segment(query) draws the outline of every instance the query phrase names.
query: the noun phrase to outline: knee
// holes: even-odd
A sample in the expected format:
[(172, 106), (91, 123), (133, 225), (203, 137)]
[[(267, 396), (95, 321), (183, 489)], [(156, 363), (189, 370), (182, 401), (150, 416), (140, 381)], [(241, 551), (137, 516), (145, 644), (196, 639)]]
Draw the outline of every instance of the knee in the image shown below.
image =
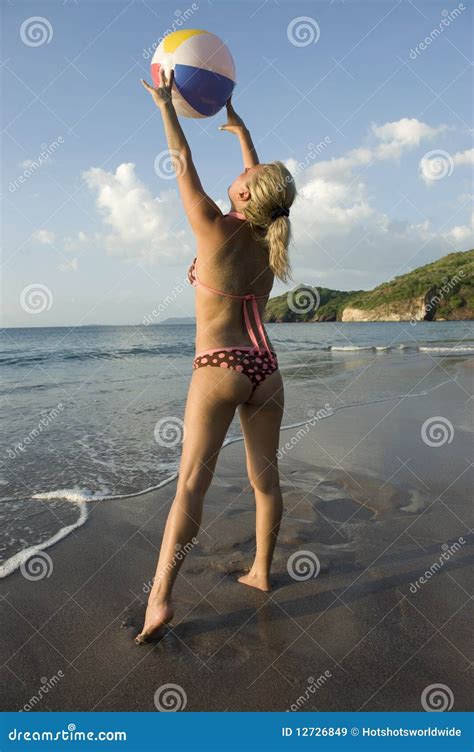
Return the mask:
[(249, 475), (249, 481), (253, 490), (262, 494), (269, 495), (280, 494), (280, 485), (278, 471), (273, 472), (266, 472), (259, 476)]
[(208, 474), (201, 471), (180, 479), (178, 485), (178, 490), (188, 497), (199, 500), (203, 500), (211, 482), (211, 478)]

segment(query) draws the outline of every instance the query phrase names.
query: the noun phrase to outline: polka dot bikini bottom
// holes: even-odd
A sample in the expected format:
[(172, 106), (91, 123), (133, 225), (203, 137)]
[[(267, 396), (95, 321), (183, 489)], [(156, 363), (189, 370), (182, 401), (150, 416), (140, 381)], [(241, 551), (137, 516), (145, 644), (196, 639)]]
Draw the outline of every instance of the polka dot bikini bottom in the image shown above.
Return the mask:
[(278, 364), (276, 354), (274, 351), (259, 350), (254, 348), (220, 348), (197, 354), (192, 365), (194, 369), (208, 366), (225, 368), (240, 372), (247, 376), (253, 385), (253, 390), (266, 379), (265, 378), (275, 372), (278, 368)]

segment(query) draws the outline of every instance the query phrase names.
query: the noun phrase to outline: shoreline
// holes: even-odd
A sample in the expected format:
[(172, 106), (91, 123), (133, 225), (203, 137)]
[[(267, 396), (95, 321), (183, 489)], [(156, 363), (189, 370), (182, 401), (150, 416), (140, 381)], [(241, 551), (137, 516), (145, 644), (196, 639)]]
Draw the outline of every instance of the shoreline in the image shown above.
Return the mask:
[[(472, 603), (468, 595), (474, 543), (469, 531), (471, 473), (465, 458), (465, 385), (471, 373), (461, 365), (457, 375), (411, 398), (395, 398), (336, 411), (329, 420), (317, 420), (303, 432), (296, 427), (282, 429), (281, 446), (290, 445), (280, 462), (285, 512), (275, 554), (272, 591), (268, 594), (240, 585), (236, 578), (250, 566), (254, 550), (254, 501), (246, 477), (243, 441), (234, 441), (221, 452), (206, 503), (197, 545), (190, 552), (175, 587), (176, 617), (159, 641), (138, 647), (133, 640), (141, 625), (166, 515), (174, 495), (173, 482), (142, 496), (107, 503), (89, 502), (88, 522), (48, 550), (49, 570), (42, 576), (26, 577), (17, 569), (4, 581), (3, 667), (4, 709), (17, 711), (30, 701), (43, 679), (63, 675), (34, 710), (94, 710), (155, 711), (154, 692), (168, 683), (178, 685), (187, 696), (187, 711), (282, 711), (296, 704), (300, 710), (420, 711), (422, 690), (436, 682), (446, 685), (454, 697), (454, 711), (471, 709), (468, 651)], [(436, 449), (421, 440), (420, 427), (440, 410), (454, 424), (454, 438)], [(311, 676), (332, 675), (300, 706)], [(437, 571), (434, 565), (447, 550), (451, 556)], [(299, 556), (300, 568), (289, 566)]]
[[(30, 498), (39, 500), (66, 499), (78, 506), (79, 516), (76, 522), (60, 529), (49, 539), (39, 544), (25, 548), (5, 560), (0, 566), (0, 580), (7, 577), (20, 567), (38, 552), (47, 550), (85, 524), (89, 518), (88, 505), (95, 502), (133, 499), (151, 493), (168, 485), (179, 478), (177, 471), (157, 484), (136, 492), (129, 493), (108, 495), (92, 494), (89, 498), (79, 499), (70, 498), (75, 493), (67, 489), (57, 490), (35, 494)], [(363, 402), (348, 403), (331, 409), (329, 414), (316, 418), (318, 421), (327, 419), (339, 411), (353, 407), (360, 407), (403, 398), (410, 398), (423, 395), (427, 393), (423, 392), (412, 394), (396, 395), (392, 397), (385, 397)], [(282, 426), (281, 432), (313, 424), (314, 417), (307, 420)], [(241, 435), (225, 439), (221, 452), (228, 446), (236, 442), (242, 442), (244, 437)], [(443, 382), (431, 389), (432, 392), (447, 382)]]

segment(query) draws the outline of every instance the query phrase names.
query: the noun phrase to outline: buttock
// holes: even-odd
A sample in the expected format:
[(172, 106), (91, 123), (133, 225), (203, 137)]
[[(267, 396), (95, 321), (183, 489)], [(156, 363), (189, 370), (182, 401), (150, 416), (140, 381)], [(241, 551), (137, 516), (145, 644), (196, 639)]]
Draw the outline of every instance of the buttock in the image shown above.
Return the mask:
[(205, 367), (207, 366), (225, 368), (242, 373), (249, 378), (253, 386), (253, 390), (260, 384), (270, 375), (278, 369), (278, 363), (275, 351), (260, 350), (253, 348), (220, 348), (197, 354), (192, 365), (194, 369)]

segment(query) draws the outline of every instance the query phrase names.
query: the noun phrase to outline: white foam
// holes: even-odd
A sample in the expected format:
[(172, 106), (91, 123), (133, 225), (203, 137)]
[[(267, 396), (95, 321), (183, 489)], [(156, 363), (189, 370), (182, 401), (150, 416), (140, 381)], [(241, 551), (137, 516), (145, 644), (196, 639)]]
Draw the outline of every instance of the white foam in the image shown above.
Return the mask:
[[(94, 492), (76, 487), (72, 489), (62, 489), (36, 494), (33, 498), (45, 500), (60, 499), (66, 499), (78, 505), (80, 512), (78, 520), (73, 524), (63, 528), (50, 538), (39, 545), (30, 547), (17, 553), (0, 566), (0, 578), (4, 578), (18, 568), (35, 553), (50, 547), (86, 522), (88, 517), (87, 506), (87, 501), (119, 500), (141, 496), (165, 486), (178, 478), (178, 471), (156, 485), (131, 493), (112, 495), (105, 495), (103, 490), (99, 492)], [(356, 402), (333, 407), (327, 415), (321, 416), (320, 421), (331, 417), (340, 411), (353, 407), (377, 404), (381, 402), (397, 400), (403, 398), (413, 398), (426, 395), (430, 392), (438, 389), (446, 384), (457, 380), (457, 375), (436, 385), (427, 391), (422, 391), (371, 399), (366, 401)], [(309, 419), (282, 426), (282, 430), (299, 427), (311, 423), (313, 419)], [(225, 439), (223, 447), (241, 441), (245, 438), (242, 435)]]
[(23, 549), (5, 561), (0, 567), (0, 578), (4, 578), (13, 572), (37, 553), (48, 548), (71, 533), (71, 532), (84, 524), (88, 517), (87, 506), (85, 501), (76, 502), (79, 508), (79, 516), (76, 522), (62, 528), (53, 536), (40, 544)]
[(110, 493), (110, 489), (104, 488), (100, 491), (94, 492), (77, 486), (71, 489), (59, 489), (51, 491), (38, 493), (32, 496), (33, 499), (44, 500), (50, 500), (59, 499), (66, 500), (78, 503), (88, 501), (101, 500), (108, 497), (106, 496)]
[(420, 346), (419, 349), (422, 352), (442, 352), (446, 353), (463, 352), (474, 352), (474, 346)]
[(374, 348), (371, 346), (351, 346), (353, 345), (345, 346), (339, 346), (333, 345), (332, 347), (331, 345), (331, 350), (336, 351), (352, 351), (367, 350), (371, 350)]

